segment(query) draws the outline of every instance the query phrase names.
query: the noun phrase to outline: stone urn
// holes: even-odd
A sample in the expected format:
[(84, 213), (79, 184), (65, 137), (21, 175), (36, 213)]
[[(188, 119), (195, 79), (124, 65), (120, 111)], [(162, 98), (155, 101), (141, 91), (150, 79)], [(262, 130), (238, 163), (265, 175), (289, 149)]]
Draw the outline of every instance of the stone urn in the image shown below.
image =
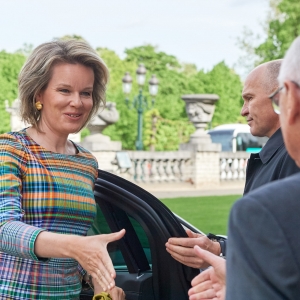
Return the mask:
[(186, 111), (190, 121), (192, 122), (196, 129), (196, 130), (190, 137), (189, 142), (184, 144), (180, 144), (180, 150), (185, 150), (192, 151), (190, 150), (201, 151), (221, 151), (221, 145), (212, 143), (211, 136), (205, 132), (208, 123), (211, 122), (213, 116), (216, 100), (217, 102), (220, 96), (213, 94), (191, 94), (189, 95), (183, 95), (182, 98), (186, 104)]
[(193, 94), (189, 95), (183, 95), (182, 98), (186, 104), (186, 111), (190, 121), (192, 122), (196, 129), (196, 130), (190, 137), (190, 143), (195, 144), (204, 144), (211, 143), (211, 139), (209, 135), (205, 131), (208, 123), (211, 122), (215, 108), (215, 104), (218, 100), (220, 96), (213, 94)]

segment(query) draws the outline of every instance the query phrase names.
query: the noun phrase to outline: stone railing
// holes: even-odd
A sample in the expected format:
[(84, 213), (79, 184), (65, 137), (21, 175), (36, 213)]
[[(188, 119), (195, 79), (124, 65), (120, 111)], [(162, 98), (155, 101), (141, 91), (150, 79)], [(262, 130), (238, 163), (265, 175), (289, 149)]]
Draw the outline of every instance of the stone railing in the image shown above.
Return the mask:
[[(166, 183), (175, 184), (181, 182), (187, 184), (193, 184), (197, 179), (197, 172), (202, 172), (208, 182), (223, 182), (228, 181), (235, 182), (245, 180), (247, 160), (251, 154), (244, 152), (239, 152), (235, 153), (229, 152), (219, 152), (212, 155), (210, 152), (200, 152), (204, 157), (201, 163), (193, 151), (175, 151), (161, 152), (139, 151), (125, 151), (131, 159), (131, 167), (127, 169), (118, 167), (115, 151), (101, 151), (99, 152), (93, 152), (97, 159), (101, 169), (111, 172), (139, 184), (146, 183)], [(211, 160), (216, 160), (220, 163), (215, 164), (216, 168), (216, 172), (211, 172), (212, 164)], [(211, 177), (217, 177), (215, 181)], [(205, 165), (209, 162), (208, 166)]]
[[(187, 182), (192, 180), (192, 168), (191, 153), (188, 151), (181, 151), (159, 152), (137, 151), (128, 151), (128, 153), (132, 163), (132, 167), (128, 171), (131, 178), (128, 178), (138, 183), (144, 183), (183, 182)], [(119, 169), (120, 173), (123, 171)]]
[(245, 180), (246, 170), (247, 161), (250, 155), (250, 153), (244, 152), (238, 152), (234, 153), (230, 152), (220, 152), (220, 180), (222, 181), (231, 180), (229, 181)]

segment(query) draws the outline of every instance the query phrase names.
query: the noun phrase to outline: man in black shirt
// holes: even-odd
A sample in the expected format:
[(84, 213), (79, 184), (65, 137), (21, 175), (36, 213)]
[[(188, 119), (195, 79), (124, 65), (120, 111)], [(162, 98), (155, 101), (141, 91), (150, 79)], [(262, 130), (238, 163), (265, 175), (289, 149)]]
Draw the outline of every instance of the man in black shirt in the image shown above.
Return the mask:
[[(225, 293), (228, 300), (234, 299), (261, 300), (267, 299), (278, 300), (284, 299), (289, 300), (300, 300), (300, 254), (299, 250), (300, 244), (299, 234), (300, 220), (300, 203), (299, 199), (300, 189), (300, 172), (292, 176), (267, 184), (248, 193), (233, 205), (229, 219), (228, 242), (228, 252), (225, 271), (225, 260), (195, 246), (195, 250), (201, 258), (207, 261), (214, 268), (209, 268), (196, 277), (192, 282), (193, 287), (189, 292), (189, 299), (225, 299)], [(300, 70), (300, 36), (292, 44), (285, 56), (278, 78), (279, 88), (270, 95), (275, 111), (280, 112), (280, 120), (284, 139), (287, 150), (298, 166), (300, 166)]]
[(284, 178), (299, 171), (299, 169), (291, 158), (287, 152), (284, 144), (279, 121), (279, 115), (273, 109), (272, 104), (268, 96), (278, 88), (277, 78), (282, 60), (276, 60), (261, 65), (254, 69), (248, 76), (245, 82), (242, 94), (244, 104), (241, 111), (241, 115), (245, 117), (248, 123), (252, 135), (261, 137), (265, 136), (270, 138), (260, 153), (251, 154), (247, 164), (246, 179), (244, 194), (272, 181)]
[[(244, 194), (272, 181), (284, 178), (300, 171), (300, 170), (287, 152), (284, 144), (280, 127), (279, 116), (274, 110), (269, 95), (278, 88), (278, 84), (277, 80), (282, 60), (276, 60), (262, 64), (255, 68), (248, 76), (244, 84), (242, 95), (244, 103), (240, 114), (246, 118), (252, 135), (261, 137), (265, 136), (270, 139), (259, 153), (251, 154), (247, 164), (246, 179)], [(193, 247), (196, 245), (217, 255), (226, 256), (226, 241), (219, 242), (210, 239), (203, 235), (197, 234), (187, 230), (188, 238), (170, 238), (166, 244), (166, 248), (173, 258), (186, 265), (196, 268), (204, 268), (209, 265), (195, 254)]]

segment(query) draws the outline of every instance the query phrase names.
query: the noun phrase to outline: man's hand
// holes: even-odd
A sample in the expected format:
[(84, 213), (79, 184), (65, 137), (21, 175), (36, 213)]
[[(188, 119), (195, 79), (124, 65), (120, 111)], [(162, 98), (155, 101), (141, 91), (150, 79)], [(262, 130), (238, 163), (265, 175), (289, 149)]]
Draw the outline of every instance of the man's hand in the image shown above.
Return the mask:
[(215, 255), (207, 251), (203, 250), (196, 245), (194, 250), (197, 256), (204, 261), (213, 266), (202, 272), (193, 279), (191, 283), (192, 287), (188, 293), (190, 300), (208, 299), (219, 300), (225, 300), (226, 288), (226, 261), (222, 258)]
[(204, 235), (193, 232), (189, 230), (185, 230), (188, 236), (187, 238), (170, 238), (166, 244), (166, 249), (171, 255), (175, 259), (181, 263), (188, 266), (195, 268), (205, 268), (209, 266), (209, 264), (195, 254), (194, 247), (196, 245), (203, 249), (213, 253), (219, 256), (220, 254), (220, 245), (218, 242), (214, 242), (209, 239)]

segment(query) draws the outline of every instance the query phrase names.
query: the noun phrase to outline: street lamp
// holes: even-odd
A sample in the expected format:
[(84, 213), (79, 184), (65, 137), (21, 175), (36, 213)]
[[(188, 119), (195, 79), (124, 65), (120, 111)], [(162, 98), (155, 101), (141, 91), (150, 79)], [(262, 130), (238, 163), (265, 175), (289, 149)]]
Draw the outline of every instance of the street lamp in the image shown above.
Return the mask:
[[(143, 150), (142, 130), (143, 128), (143, 112), (148, 109), (148, 102), (146, 98), (142, 94), (144, 83), (145, 85), (146, 74), (147, 70), (143, 64), (139, 64), (139, 66), (136, 72), (137, 78), (137, 82), (139, 86), (139, 92), (138, 96), (135, 96), (133, 101), (130, 103), (128, 96), (130, 93), (132, 85), (132, 79), (129, 73), (130, 72), (126, 72), (122, 80), (123, 84), (123, 91), (126, 96), (125, 102), (126, 100), (127, 108), (131, 106), (135, 108), (138, 113), (138, 133), (136, 143), (136, 150)], [(149, 92), (152, 97), (152, 106), (154, 106), (154, 99), (157, 94), (158, 90), (158, 80), (154, 73), (149, 81)]]

